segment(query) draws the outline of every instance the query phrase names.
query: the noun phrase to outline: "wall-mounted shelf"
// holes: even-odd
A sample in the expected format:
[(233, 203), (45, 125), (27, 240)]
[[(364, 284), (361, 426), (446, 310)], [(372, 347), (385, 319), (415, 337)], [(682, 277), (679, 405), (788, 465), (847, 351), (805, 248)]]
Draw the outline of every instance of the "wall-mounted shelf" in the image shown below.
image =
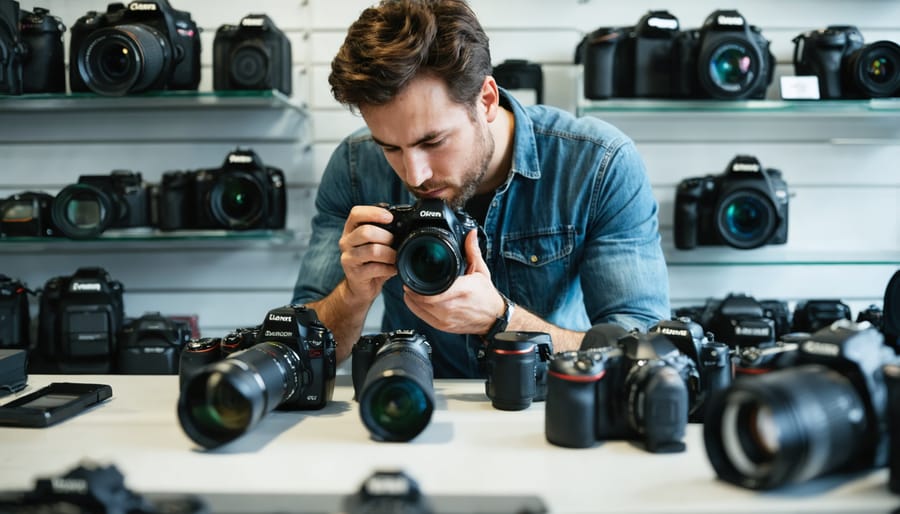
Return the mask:
[(301, 110), (305, 108), (302, 104), (296, 103), (289, 97), (276, 90), (241, 90), (239, 91), (165, 91), (115, 97), (103, 96), (90, 93), (8, 95), (0, 95), (0, 111), (46, 111), (75, 110), (133, 110), (168, 108), (194, 109), (211, 107), (222, 108), (266, 108), (290, 108)]
[(296, 241), (295, 233), (290, 230), (274, 230), (264, 229), (239, 231), (217, 230), (192, 230), (164, 231), (147, 228), (109, 229), (95, 239), (76, 240), (52, 237), (0, 237), (0, 250), (25, 252), (66, 250), (73, 251), (122, 250), (160, 248), (172, 249), (192, 247), (207, 248), (229, 248), (244, 247), (248, 245), (285, 245)]
[(671, 112), (694, 113), (730, 113), (746, 115), (761, 114), (771, 115), (776, 114), (794, 115), (799, 113), (810, 116), (863, 116), (868, 117), (875, 115), (900, 116), (900, 98), (881, 98), (864, 100), (809, 100), (803, 101), (769, 100), (726, 101), (708, 100), (615, 99), (603, 100), (585, 100), (578, 106), (579, 114), (586, 115), (611, 112), (638, 113), (662, 113)]
[(665, 249), (667, 264), (671, 267), (697, 267), (710, 266), (723, 267), (746, 266), (758, 267), (783, 266), (900, 266), (900, 254), (890, 251), (842, 252), (823, 251), (819, 252), (782, 250), (774, 247), (765, 247), (752, 250), (741, 250), (721, 248), (698, 248), (690, 250)]

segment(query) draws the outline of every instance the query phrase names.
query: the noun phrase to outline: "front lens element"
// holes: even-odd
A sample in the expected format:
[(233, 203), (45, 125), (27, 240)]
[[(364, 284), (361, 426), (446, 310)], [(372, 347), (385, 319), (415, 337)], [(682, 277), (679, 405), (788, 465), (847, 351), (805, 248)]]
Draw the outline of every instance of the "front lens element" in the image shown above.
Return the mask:
[(721, 238), (728, 244), (736, 248), (746, 249), (758, 247), (767, 243), (774, 233), (777, 223), (777, 217), (774, 206), (771, 201), (756, 190), (746, 189), (732, 192), (721, 201), (716, 214), (716, 227)]
[(464, 271), (462, 255), (458, 244), (448, 231), (431, 227), (426, 227), (410, 234), (398, 249), (397, 264), (398, 272), (403, 282), (417, 293), (425, 295), (435, 295), (447, 290), (452, 284), (456, 277)]
[(848, 58), (849, 66), (854, 81), (864, 96), (876, 98), (895, 96), (900, 88), (900, 46), (890, 41), (878, 41), (866, 46), (855, 52)]
[(262, 185), (250, 173), (227, 171), (218, 180), (210, 193), (209, 204), (213, 219), (224, 228), (233, 229), (246, 229), (258, 226), (263, 215), (266, 197)]
[(118, 215), (115, 201), (103, 190), (88, 184), (77, 183), (68, 186), (59, 192), (51, 207), (51, 216), (54, 223), (64, 236), (74, 239), (85, 239), (96, 238), (112, 225)]
[(99, 30), (90, 34), (85, 40), (77, 57), (77, 64), (80, 75), (85, 84), (95, 93), (110, 96), (120, 96), (144, 91), (154, 85), (162, 86), (161, 81), (167, 78), (171, 65), (171, 54), (166, 37), (154, 28), (146, 25), (135, 24), (117, 26)]
[(267, 79), (269, 74), (269, 53), (265, 46), (255, 42), (247, 42), (234, 50), (231, 57), (230, 75), (233, 83), (241, 89), (260, 89), (267, 88), (269, 83)]
[(712, 56), (709, 63), (709, 72), (713, 83), (724, 91), (733, 92), (743, 92), (753, 80), (754, 76), (752, 64), (752, 56), (748, 54), (747, 50), (743, 45), (730, 44), (721, 46)]

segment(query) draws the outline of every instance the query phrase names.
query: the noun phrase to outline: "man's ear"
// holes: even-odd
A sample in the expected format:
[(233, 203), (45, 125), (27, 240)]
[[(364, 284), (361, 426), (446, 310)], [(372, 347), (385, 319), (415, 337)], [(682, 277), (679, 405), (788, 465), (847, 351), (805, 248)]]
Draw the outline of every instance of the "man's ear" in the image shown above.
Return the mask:
[(484, 110), (486, 122), (492, 122), (497, 116), (499, 112), (499, 101), (500, 99), (498, 86), (496, 80), (488, 74), (485, 78), (483, 83), (479, 101), (479, 106)]

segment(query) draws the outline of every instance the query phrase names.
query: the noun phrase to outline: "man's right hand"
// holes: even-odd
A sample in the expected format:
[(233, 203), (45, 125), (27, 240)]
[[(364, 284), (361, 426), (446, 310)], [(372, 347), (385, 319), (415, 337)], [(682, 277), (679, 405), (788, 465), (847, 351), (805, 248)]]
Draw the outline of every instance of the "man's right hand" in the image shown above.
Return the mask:
[(374, 224), (388, 225), (392, 220), (392, 214), (385, 208), (374, 206), (355, 206), (351, 210), (344, 227), (344, 230), (339, 242), (341, 253), (341, 262), (345, 275), (348, 288), (356, 300), (371, 302), (380, 294), (383, 284), (397, 273), (396, 265), (396, 251), (390, 246), (393, 240), (393, 234), (387, 230)]

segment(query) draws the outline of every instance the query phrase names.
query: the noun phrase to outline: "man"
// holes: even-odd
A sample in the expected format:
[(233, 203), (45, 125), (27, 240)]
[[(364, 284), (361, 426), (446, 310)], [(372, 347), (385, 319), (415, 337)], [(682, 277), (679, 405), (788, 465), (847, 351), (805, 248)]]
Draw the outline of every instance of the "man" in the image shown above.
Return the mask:
[[(597, 119), (577, 119), (561, 110), (544, 106), (524, 107), (498, 86), (492, 75), (488, 39), (474, 14), (463, 0), (390, 0), (365, 10), (351, 27), (333, 63), (329, 79), (335, 99), (359, 112), (368, 127), (347, 137), (333, 153), (320, 183), (309, 250), (304, 254), (293, 301), (310, 306), (335, 335), (339, 362), (349, 355), (374, 300), (382, 293), (385, 307), (382, 330), (416, 329), (432, 343), (435, 377), (478, 377), (477, 352), (487, 339), (502, 330), (549, 332), (555, 351), (578, 349), (588, 328), (601, 322), (642, 329), (669, 316), (667, 271), (659, 243), (657, 209), (642, 162), (630, 140), (615, 128)], [(486, 253), (482, 255), (474, 229), (465, 237), (464, 248), (468, 268), (445, 293), (419, 295), (403, 285), (397, 275), (392, 233), (377, 225), (391, 223), (392, 213), (376, 204), (412, 204), (419, 198), (440, 198), (454, 208), (462, 208), (480, 222), (486, 234)]]

